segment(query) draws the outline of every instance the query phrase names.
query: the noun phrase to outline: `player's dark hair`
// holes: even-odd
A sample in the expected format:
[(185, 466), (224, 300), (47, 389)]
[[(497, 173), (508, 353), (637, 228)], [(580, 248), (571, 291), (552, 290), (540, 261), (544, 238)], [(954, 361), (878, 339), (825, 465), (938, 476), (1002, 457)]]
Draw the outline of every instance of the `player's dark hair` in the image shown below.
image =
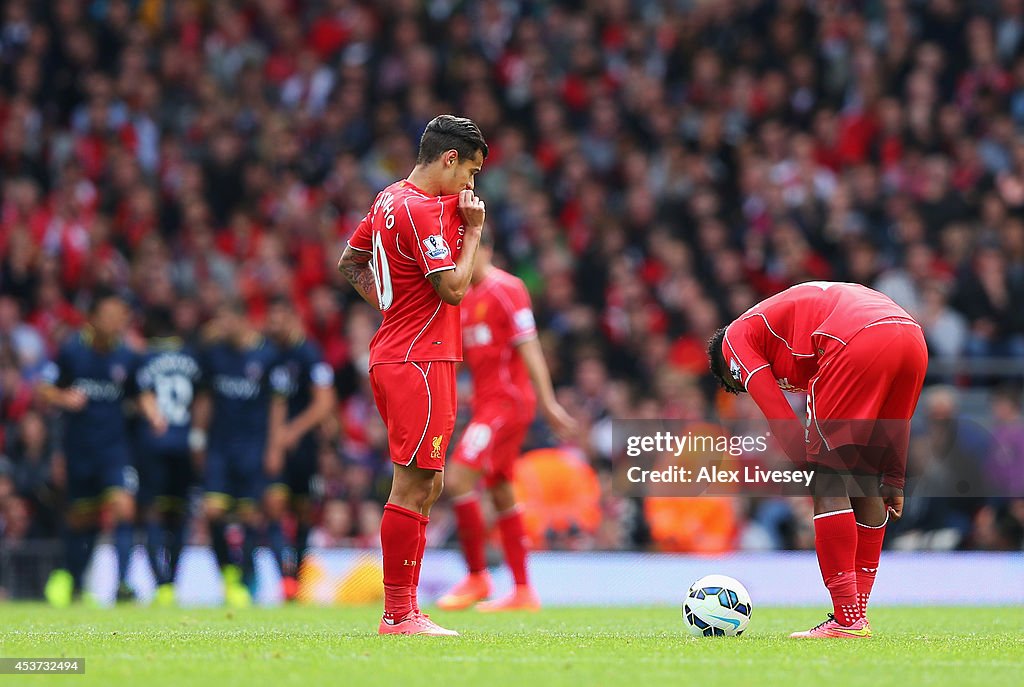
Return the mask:
[(708, 341), (707, 350), (710, 371), (725, 391), (736, 394), (741, 393), (738, 389), (728, 384), (726, 376), (730, 374), (723, 351), (723, 344), (727, 328), (724, 327), (717, 330)]
[(1019, 385), (1008, 382), (998, 385), (992, 392), (992, 400), (1000, 399), (1009, 403), (1019, 411), (1022, 406), (1022, 394)]
[(485, 160), (488, 156), (489, 148), (479, 127), (471, 119), (445, 114), (436, 117), (428, 123), (421, 137), (417, 159), (417, 164), (427, 164), (437, 159), (448, 150), (456, 150), (461, 160), (473, 159), (479, 150)]
[(289, 310), (294, 308), (293, 302), (286, 296), (278, 294), (271, 297), (268, 301), (268, 307), (279, 307), (289, 309)]
[(165, 306), (153, 306), (146, 311), (145, 315), (145, 319), (142, 330), (143, 334), (146, 338), (164, 338), (173, 336), (175, 332), (172, 310)]
[(109, 300), (118, 300), (124, 302), (122, 296), (117, 291), (105, 287), (101, 287), (94, 291), (90, 302), (88, 312), (90, 316), (96, 314), (102, 304)]
[(220, 309), (228, 311), (233, 314), (245, 317), (248, 315), (248, 309), (247, 305), (243, 299), (236, 297), (232, 297), (227, 299), (220, 305)]

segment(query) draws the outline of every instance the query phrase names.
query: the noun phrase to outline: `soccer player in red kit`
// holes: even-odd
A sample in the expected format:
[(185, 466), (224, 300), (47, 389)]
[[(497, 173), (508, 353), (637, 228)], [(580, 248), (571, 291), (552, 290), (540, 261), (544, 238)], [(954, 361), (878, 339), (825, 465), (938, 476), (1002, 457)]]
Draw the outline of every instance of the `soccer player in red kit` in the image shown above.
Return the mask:
[(461, 547), (469, 570), (468, 576), (438, 600), (437, 606), (445, 610), (463, 610), (489, 597), (492, 588), (485, 560), (485, 540), (487, 533), (475, 488), (482, 477), (493, 502), (506, 560), (516, 585), (508, 598), (477, 604), (480, 611), (539, 610), (539, 599), (528, 583), (524, 528), (521, 513), (516, 504), (512, 484), (514, 464), (539, 403), (545, 417), (558, 436), (566, 439), (576, 431), (576, 422), (556, 400), (551, 379), (537, 335), (528, 291), (520, 279), (492, 265), (493, 248), (489, 239), (485, 237), (478, 252), (471, 288), (461, 306), (465, 362), (471, 373), (474, 385), (472, 417), (455, 451), (448, 477), (448, 491), (452, 494)]
[[(830, 282), (808, 282), (788, 289), (757, 304), (710, 339), (708, 352), (712, 371), (726, 389), (735, 394), (745, 390), (759, 406), (789, 457), (797, 463), (808, 463), (815, 471), (813, 483), (815, 546), (822, 576), (834, 604), (827, 620), (808, 631), (792, 633), (793, 638), (866, 638), (872, 634), (865, 614), (879, 561), (888, 516), (898, 519), (902, 514), (909, 424), (920, 395), (929, 359), (921, 327), (909, 314), (884, 295), (860, 285)], [(807, 391), (807, 428), (800, 424), (782, 391)]]
[(455, 364), (463, 358), (459, 306), (469, 288), (485, 215), (484, 203), (473, 193), (475, 179), (489, 150), (478, 126), (468, 119), (442, 114), (429, 122), (421, 138), (416, 165), (407, 179), (396, 182), (379, 193), (375, 202), (350, 239), (337, 267), (363, 298), (383, 313), (383, 322), (370, 343), (369, 376), (377, 407), (385, 424), (395, 475), (381, 525), (385, 598), (384, 612), (379, 628), (379, 634), (451, 636), (459, 633), (440, 627), (419, 610), (416, 595), (430, 509), (441, 493), (446, 450), (454, 427), (456, 408)]

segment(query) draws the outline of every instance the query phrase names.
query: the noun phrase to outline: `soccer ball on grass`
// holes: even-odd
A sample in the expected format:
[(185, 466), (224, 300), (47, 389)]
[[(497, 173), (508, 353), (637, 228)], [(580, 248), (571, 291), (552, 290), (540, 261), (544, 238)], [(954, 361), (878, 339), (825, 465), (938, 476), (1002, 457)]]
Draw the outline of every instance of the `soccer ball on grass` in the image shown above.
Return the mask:
[(749, 594), (743, 585), (733, 578), (722, 575), (707, 575), (692, 584), (682, 605), (682, 616), (688, 631), (695, 636), (740, 636), (749, 624), (751, 612), (751, 600)]

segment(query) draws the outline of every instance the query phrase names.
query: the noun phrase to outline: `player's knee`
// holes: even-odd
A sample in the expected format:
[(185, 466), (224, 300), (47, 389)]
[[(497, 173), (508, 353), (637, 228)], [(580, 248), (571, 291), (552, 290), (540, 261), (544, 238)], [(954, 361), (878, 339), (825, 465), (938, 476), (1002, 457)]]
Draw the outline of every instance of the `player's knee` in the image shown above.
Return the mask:
[(270, 490), (265, 494), (263, 505), (264, 511), (268, 519), (273, 520), (279, 520), (284, 517), (287, 510), (288, 501), (287, 494), (281, 490)]
[(300, 498), (295, 502), (294, 507), (295, 516), (300, 523), (307, 526), (314, 523), (314, 511), (312, 504), (308, 498)]
[(427, 505), (431, 499), (433, 492), (433, 485), (429, 482), (423, 482), (409, 487), (405, 493), (406, 498), (417, 510)]
[(94, 525), (97, 520), (97, 515), (94, 508), (90, 507), (86, 507), (80, 504), (75, 504), (69, 509), (66, 515), (65, 520), (69, 529), (77, 531), (86, 529)]
[(389, 501), (406, 508), (417, 511), (422, 510), (429, 500), (433, 491), (434, 472), (417, 468), (399, 467), (395, 474)]
[(450, 498), (458, 498), (469, 493), (475, 488), (479, 473), (459, 464), (454, 464), (444, 478), (444, 483), (447, 488), (447, 493)]
[(253, 508), (253, 509), (240, 511), (239, 518), (243, 525), (252, 528), (259, 528), (265, 524), (265, 520), (262, 513), (257, 509)]
[(207, 500), (204, 504), (203, 511), (206, 519), (211, 522), (220, 521), (226, 516), (226, 508), (224, 504), (218, 501)]
[(161, 523), (165, 518), (165, 511), (154, 504), (149, 504), (142, 511), (142, 517), (146, 523)]
[(256, 503), (243, 501), (239, 505), (237, 511), (238, 519), (244, 524), (251, 527), (258, 527), (261, 523), (261, 513)]
[(815, 513), (820, 514), (846, 510), (851, 508), (851, 501), (849, 497), (845, 496), (826, 495), (822, 496), (814, 495), (813, 500)]
[(513, 509), (516, 504), (514, 492), (511, 483), (506, 481), (501, 481), (489, 487), (489, 491), (496, 511), (501, 512), (505, 512)]
[(120, 491), (116, 491), (111, 496), (109, 501), (114, 519), (120, 522), (133, 521), (135, 518), (135, 502), (131, 495), (126, 492)]
[(268, 521), (276, 522), (284, 519), (287, 512), (287, 508), (283, 504), (276, 503), (270, 504), (265, 504), (263, 510), (264, 514)]
[(439, 499), (442, 490), (438, 488), (434, 488), (424, 502), (421, 509), (424, 514), (429, 514), (429, 511), (432, 507)]
[(844, 477), (833, 469), (826, 467), (818, 466), (815, 471), (811, 484), (811, 491), (815, 498), (823, 498), (839, 496), (846, 497), (846, 488)]

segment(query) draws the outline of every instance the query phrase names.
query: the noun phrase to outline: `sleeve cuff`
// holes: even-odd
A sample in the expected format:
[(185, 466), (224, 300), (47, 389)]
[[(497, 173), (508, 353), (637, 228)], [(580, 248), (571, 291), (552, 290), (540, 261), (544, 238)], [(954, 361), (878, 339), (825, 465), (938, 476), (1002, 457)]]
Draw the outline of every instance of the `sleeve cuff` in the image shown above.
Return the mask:
[(424, 273), (424, 278), (434, 273), (442, 271), (447, 271), (456, 269), (456, 265), (446, 265), (431, 270)]
[(511, 339), (512, 346), (516, 346), (538, 338), (538, 334), (536, 330), (521, 333)]
[(883, 485), (900, 489), (904, 489), (906, 480), (902, 477), (893, 475), (884, 475), (882, 481)]

